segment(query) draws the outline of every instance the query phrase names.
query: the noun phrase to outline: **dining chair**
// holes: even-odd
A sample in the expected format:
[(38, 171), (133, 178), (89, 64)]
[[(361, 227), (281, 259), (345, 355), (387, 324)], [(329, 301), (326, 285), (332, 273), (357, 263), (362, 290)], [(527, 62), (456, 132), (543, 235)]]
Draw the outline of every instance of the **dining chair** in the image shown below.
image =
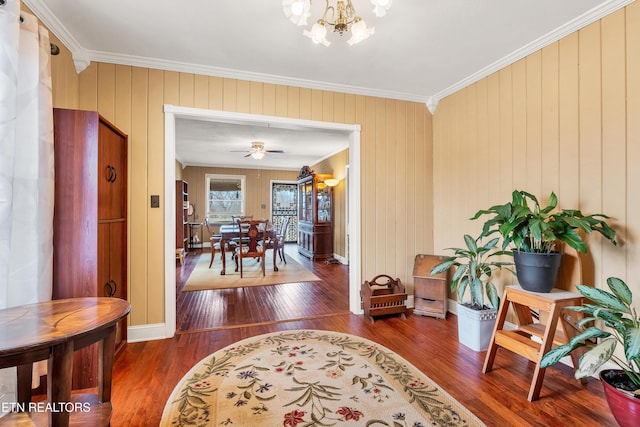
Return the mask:
[(265, 276), (266, 252), (266, 248), (268, 240), (268, 220), (237, 220), (240, 238), (238, 245), (235, 251), (236, 265), (236, 273), (240, 269), (241, 279), (243, 276), (243, 262), (244, 258), (260, 259), (263, 277)]
[(209, 222), (209, 218), (205, 217), (204, 222), (206, 228), (209, 234), (209, 238), (211, 247), (211, 258), (209, 267), (210, 269), (212, 265), (215, 257), (215, 251), (221, 251), (220, 241), (221, 239), (221, 235), (215, 234), (212, 226)]
[[(233, 224), (237, 224), (238, 220), (243, 221), (249, 220), (253, 220), (254, 219), (253, 215), (233, 215), (231, 216)], [(231, 240), (235, 246), (236, 245), (237, 245), (240, 239), (239, 237)], [(245, 237), (244, 243), (247, 243), (247, 239)]]
[[(287, 263), (284, 251), (284, 247), (286, 239), (287, 231), (291, 217), (287, 216), (282, 222), (279, 230), (277, 233), (277, 246), (276, 250), (281, 261), (284, 261), (285, 265)], [(266, 249), (272, 249), (274, 244), (274, 240), (270, 240), (267, 244)]]

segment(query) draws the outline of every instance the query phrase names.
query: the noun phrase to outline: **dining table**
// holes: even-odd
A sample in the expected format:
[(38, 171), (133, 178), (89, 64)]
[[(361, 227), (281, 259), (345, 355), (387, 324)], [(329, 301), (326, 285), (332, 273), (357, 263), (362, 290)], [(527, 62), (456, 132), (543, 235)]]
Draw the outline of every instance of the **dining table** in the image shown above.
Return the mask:
[[(234, 239), (240, 239), (240, 227), (236, 224), (222, 224), (219, 231), (220, 237), (220, 246), (222, 262), (221, 276), (226, 274), (226, 257), (225, 250), (230, 242)], [(271, 222), (269, 222), (267, 226), (267, 235), (273, 244), (273, 271), (278, 271), (278, 268), (276, 264), (276, 258), (278, 243), (278, 238), (276, 230), (274, 230)], [(248, 224), (245, 228), (248, 229)]]

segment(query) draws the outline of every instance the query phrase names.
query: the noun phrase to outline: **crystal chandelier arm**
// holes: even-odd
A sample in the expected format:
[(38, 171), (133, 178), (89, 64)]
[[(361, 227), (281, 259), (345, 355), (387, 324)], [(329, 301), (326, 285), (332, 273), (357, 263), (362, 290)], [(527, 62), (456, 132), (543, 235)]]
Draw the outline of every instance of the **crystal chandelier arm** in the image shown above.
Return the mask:
[(347, 0), (345, 11), (346, 16), (349, 21), (351, 24), (356, 17), (356, 12), (351, 0)]

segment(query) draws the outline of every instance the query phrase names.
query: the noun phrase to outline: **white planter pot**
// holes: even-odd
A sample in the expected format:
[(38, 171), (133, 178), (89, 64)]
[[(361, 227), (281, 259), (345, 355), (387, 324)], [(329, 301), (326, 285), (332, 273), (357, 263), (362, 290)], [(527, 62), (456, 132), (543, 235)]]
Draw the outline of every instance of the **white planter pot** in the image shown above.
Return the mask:
[(458, 334), (459, 342), (469, 348), (475, 351), (482, 351), (487, 350), (495, 325), (497, 314), (497, 309), (475, 310), (459, 303), (457, 306), (458, 330)]

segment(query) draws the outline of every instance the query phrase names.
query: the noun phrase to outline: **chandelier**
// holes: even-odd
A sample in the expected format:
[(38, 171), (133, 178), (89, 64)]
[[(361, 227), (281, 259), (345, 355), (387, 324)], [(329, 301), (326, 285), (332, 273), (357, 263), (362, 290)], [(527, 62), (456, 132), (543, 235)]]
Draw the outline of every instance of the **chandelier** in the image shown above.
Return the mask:
[[(342, 36), (344, 32), (351, 32), (351, 38), (347, 41), (349, 45), (354, 45), (368, 38), (375, 31), (374, 27), (368, 28), (365, 22), (361, 17), (357, 15), (351, 0), (338, 0), (335, 5), (330, 5), (329, 0), (325, 0), (325, 5), (324, 14), (312, 26), (310, 31), (304, 30), (303, 35), (308, 37), (316, 44), (322, 44), (329, 47), (330, 43), (326, 38), (327, 32), (327, 26), (333, 27), (333, 31), (338, 33)], [(284, 13), (293, 23), (299, 26), (307, 26), (307, 20), (311, 15), (311, 0), (283, 0), (282, 5)], [(373, 12), (378, 17), (384, 16), (391, 5), (392, 0), (370, 0), (374, 7)]]

